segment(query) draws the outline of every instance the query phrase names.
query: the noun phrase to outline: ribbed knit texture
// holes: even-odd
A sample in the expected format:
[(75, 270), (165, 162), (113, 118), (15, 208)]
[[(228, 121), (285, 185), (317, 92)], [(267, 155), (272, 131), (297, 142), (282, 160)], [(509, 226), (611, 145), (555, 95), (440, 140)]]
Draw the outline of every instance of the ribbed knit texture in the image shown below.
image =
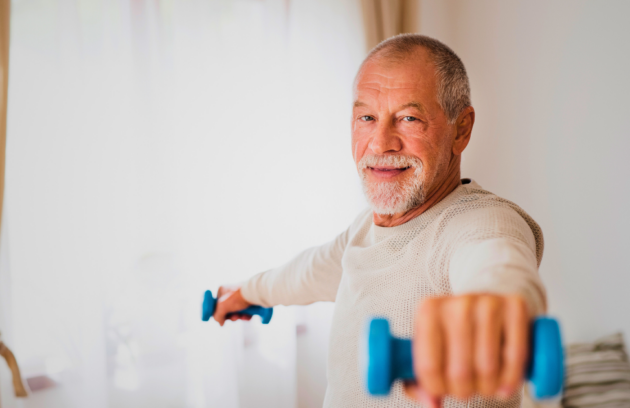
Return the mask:
[[(359, 368), (359, 344), (367, 318), (371, 316), (386, 316), (390, 321), (392, 333), (399, 337), (412, 337), (414, 315), (420, 301), (428, 297), (472, 292), (519, 293), (525, 297), (533, 314), (539, 314), (545, 310), (545, 293), (537, 273), (543, 250), (543, 239), (541, 230), (534, 220), (516, 205), (484, 190), (475, 182), (461, 185), (443, 200), (419, 216), (400, 226), (389, 228), (374, 226), (371, 211), (364, 211), (349, 228), (332, 242), (306, 251), (284, 266), (257, 275), (243, 284), (242, 292), (247, 301), (265, 306), (303, 304), (327, 300), (336, 302), (330, 340), (328, 368), (328, 387), (324, 407), (359, 408), (419, 407), (403, 395), (401, 384), (395, 385), (390, 396), (383, 398), (370, 397), (365, 391), (363, 374)], [(463, 401), (447, 400), (444, 407), (485, 407), (508, 408), (521, 406), (518, 394), (508, 402), (479, 398)]]

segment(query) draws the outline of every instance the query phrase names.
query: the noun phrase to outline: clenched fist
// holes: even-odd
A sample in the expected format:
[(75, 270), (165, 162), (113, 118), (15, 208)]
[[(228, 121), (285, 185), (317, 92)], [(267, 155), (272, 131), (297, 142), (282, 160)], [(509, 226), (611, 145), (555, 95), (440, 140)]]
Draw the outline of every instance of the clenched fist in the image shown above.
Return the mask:
[(227, 319), (234, 321), (241, 319), (242, 320), (250, 320), (252, 316), (250, 315), (235, 313), (253, 305), (246, 301), (241, 294), (240, 287), (236, 286), (222, 286), (218, 289), (217, 296), (217, 303), (213, 317), (222, 327)]
[(522, 297), (514, 295), (506, 296), (487, 294), (472, 294), (460, 296), (450, 296), (428, 299), (421, 303), (417, 311), (412, 349), (415, 375), (419, 382), (405, 384), (405, 390), (408, 396), (432, 408), (440, 406), (442, 398), (448, 394), (460, 399), (465, 399), (477, 394), (507, 398), (519, 389), (523, 380), (528, 359), (529, 330), (531, 317), (526, 302)]

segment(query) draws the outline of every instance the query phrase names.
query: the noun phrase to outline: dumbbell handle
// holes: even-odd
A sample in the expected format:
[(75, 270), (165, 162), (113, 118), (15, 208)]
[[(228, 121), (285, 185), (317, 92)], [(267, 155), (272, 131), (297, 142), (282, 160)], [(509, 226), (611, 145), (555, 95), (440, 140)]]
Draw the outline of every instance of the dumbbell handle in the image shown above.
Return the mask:
[[(259, 306), (254, 305), (234, 313), (239, 314), (248, 315), (252, 316), (257, 315), (261, 316), (263, 324), (268, 324), (272, 318), (273, 312), (273, 308), (266, 308)], [(202, 306), (202, 320), (207, 321), (213, 316), (216, 306), (217, 299), (213, 297), (211, 290), (207, 290), (204, 295), (204, 300)], [(228, 318), (230, 315), (228, 313)]]
[[(398, 379), (405, 380), (415, 380), (413, 369), (412, 346), (411, 340), (392, 337), (389, 331), (389, 324), (386, 319), (376, 318), (370, 321), (368, 337), (368, 347), (367, 384), (368, 392), (373, 395), (387, 395), (393, 382)], [(561, 392), (564, 378), (564, 359), (559, 324), (554, 318), (540, 317), (533, 322), (531, 332), (531, 349), (529, 366), (525, 376), (531, 382), (533, 398), (542, 399), (554, 397)]]

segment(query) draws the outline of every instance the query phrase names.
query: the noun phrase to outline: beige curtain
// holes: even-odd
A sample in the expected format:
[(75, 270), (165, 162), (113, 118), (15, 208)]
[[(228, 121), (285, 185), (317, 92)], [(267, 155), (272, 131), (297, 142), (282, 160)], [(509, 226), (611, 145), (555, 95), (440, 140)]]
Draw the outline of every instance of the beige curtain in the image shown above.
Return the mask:
[(392, 36), (403, 33), (413, 33), (419, 31), (419, 24), (420, 0), (361, 0), (362, 5), (366, 38), (366, 45), (368, 51), (382, 41)]
[[(10, 34), (9, 24), (10, 20), (10, 0), (0, 0), (0, 222), (1, 224), (4, 191), (6, 140), (7, 111), (8, 91), (9, 36)], [(0, 337), (0, 355), (5, 360), (12, 372), (14, 391), (16, 396), (21, 397), (25, 397), (27, 393), (22, 381), (16, 359), (10, 349), (2, 342)]]

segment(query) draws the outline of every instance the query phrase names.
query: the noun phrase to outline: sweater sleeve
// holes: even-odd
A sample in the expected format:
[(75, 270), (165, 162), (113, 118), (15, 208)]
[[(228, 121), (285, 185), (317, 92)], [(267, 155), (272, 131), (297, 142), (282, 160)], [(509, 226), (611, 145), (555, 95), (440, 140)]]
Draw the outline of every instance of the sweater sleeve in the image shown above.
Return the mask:
[(260, 273), (247, 280), (241, 287), (241, 292), (244, 298), (250, 303), (267, 307), (279, 305), (305, 305), (320, 301), (334, 301), (342, 274), (341, 260), (348, 240), (349, 228), (332, 241), (321, 246), (308, 249), (283, 266)]
[(485, 292), (501, 294), (519, 294), (525, 299), (533, 316), (546, 312), (546, 293), (538, 272), (535, 237), (527, 224), (514, 210), (496, 208), (491, 210), (474, 211), (458, 220), (459, 227), (468, 232), (459, 235), (467, 237), (457, 248), (450, 261), (449, 276), (453, 293), (458, 294)]

